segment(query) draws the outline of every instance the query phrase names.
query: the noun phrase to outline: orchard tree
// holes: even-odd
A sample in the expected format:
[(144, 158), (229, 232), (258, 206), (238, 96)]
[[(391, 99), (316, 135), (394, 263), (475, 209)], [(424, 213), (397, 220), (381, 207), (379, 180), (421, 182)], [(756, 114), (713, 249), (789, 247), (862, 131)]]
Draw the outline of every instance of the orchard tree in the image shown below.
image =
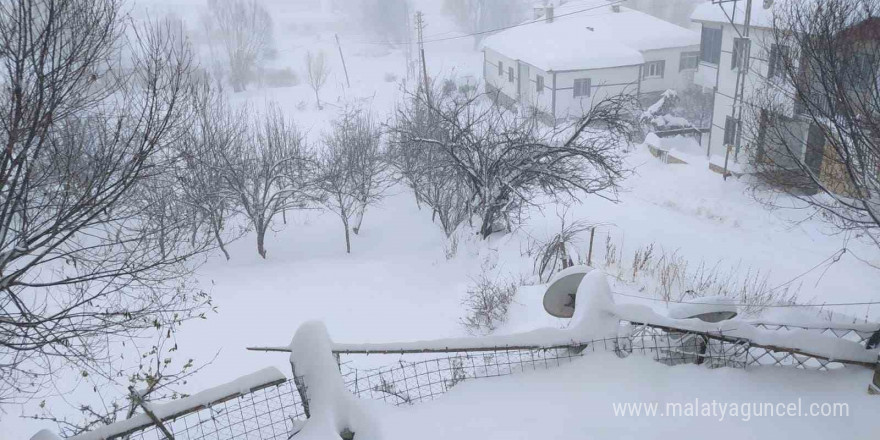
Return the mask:
[(175, 156), (171, 147), (186, 127), (190, 116), (186, 95), (193, 63), (188, 43), (172, 21), (156, 21), (141, 27), (127, 26), (116, 0), (12, 0), (0, 4), (0, 83), (5, 110), (0, 113), (0, 261), (0, 403), (25, 400), (53, 380), (58, 366), (113, 380), (108, 368), (112, 341), (136, 338), (149, 328), (173, 329), (179, 322), (200, 315), (209, 298), (188, 286), (187, 279), (200, 260), (199, 254), (209, 248), (207, 236), (190, 239), (192, 223), (185, 212), (176, 211), (176, 197), (161, 206), (147, 191), (160, 183), (163, 193)]

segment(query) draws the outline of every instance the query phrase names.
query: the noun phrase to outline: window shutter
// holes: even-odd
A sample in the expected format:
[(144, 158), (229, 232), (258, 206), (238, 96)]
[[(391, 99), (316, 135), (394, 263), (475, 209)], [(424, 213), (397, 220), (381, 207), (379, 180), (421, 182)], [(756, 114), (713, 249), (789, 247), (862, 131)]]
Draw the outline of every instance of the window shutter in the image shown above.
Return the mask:
[(736, 140), (737, 120), (731, 116), (727, 116), (725, 122), (725, 128), (723, 142), (726, 145), (734, 145)]

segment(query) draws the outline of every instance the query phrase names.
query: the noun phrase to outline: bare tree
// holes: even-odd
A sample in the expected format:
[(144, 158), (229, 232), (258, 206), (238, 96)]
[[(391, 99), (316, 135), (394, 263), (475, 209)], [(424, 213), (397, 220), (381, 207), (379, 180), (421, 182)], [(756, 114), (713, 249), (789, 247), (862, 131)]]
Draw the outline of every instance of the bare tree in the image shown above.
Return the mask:
[(324, 137), (324, 146), (320, 159), (320, 170), (319, 185), (323, 193), (322, 199), (325, 206), (339, 216), (344, 226), (346, 249), (347, 253), (351, 252), (350, 232), (357, 234), (361, 226), (365, 210), (381, 198), (387, 181), (384, 177), (384, 165), (381, 148), (380, 132), (369, 115), (360, 110), (345, 110), (340, 118), (333, 122), (332, 131)]
[(306, 60), (309, 86), (313, 89), (315, 94), (317, 107), (319, 110), (323, 109), (319, 94), (320, 89), (324, 86), (329, 75), (329, 70), (325, 63), (325, 57), (324, 52), (320, 51), (316, 56), (310, 51), (307, 53)]
[(200, 227), (207, 227), (219, 248), (228, 261), (230, 257), (225, 245), (230, 241), (240, 237), (244, 231), (240, 228), (230, 231), (229, 224), (234, 214), (238, 211), (237, 198), (229, 191), (224, 191), (224, 185), (222, 153), (240, 140), (244, 129), (242, 122), (247, 119), (242, 111), (235, 111), (230, 108), (219, 84), (213, 84), (207, 76), (203, 76), (193, 87), (191, 95), (195, 112), (192, 125), (179, 143), (181, 160), (175, 171), (179, 191), (185, 204), (194, 210), (193, 216), (196, 220), (194, 227), (194, 237)]
[(230, 196), (237, 199), (237, 204), (253, 225), (257, 236), (257, 252), (266, 259), (265, 238), (267, 231), (271, 229), (274, 218), (288, 210), (305, 207), (312, 198), (313, 180), (313, 159), (303, 136), (276, 105), (269, 105), (265, 115), (256, 115), (248, 124), (241, 139), (216, 152), (222, 165), (223, 190)]
[(266, 11), (258, 0), (208, 0), (209, 15), (207, 20), (208, 34), (214, 39), (218, 39), (222, 44), (229, 64), (230, 74), (230, 81), (234, 91), (239, 92), (245, 90), (249, 82), (254, 78), (255, 70), (273, 50), (272, 21), (271, 15)]
[(745, 127), (756, 147), (752, 151), (752, 162), (763, 181), (783, 190), (818, 211), (842, 231), (852, 231), (868, 237), (880, 247), (880, 89), (877, 82), (880, 69), (880, 26), (878, 20), (880, 4), (870, 0), (823, 0), (819, 2), (790, 2), (776, 5), (772, 29), (763, 43), (769, 63), (766, 81), (754, 93)]
[(112, 0), (17, 0), (0, 4), (0, 80), (4, 85), (0, 90), (6, 110), (0, 113), (0, 221), (0, 402), (25, 399), (51, 381), (56, 363), (105, 376), (110, 342), (116, 338), (133, 338), (146, 329), (167, 327), (200, 314), (208, 296), (193, 291), (184, 282), (199, 260), (193, 258), (208, 247), (205, 239), (187, 240), (192, 222), (183, 216), (169, 215), (144, 196), (144, 187), (160, 180), (174, 159), (168, 146), (177, 139), (187, 116), (185, 94), (192, 64), (190, 49), (170, 22), (155, 22), (142, 29), (126, 29), (119, 13), (119, 2)]
[[(396, 119), (390, 131), (388, 161), (396, 172), (398, 180), (404, 182), (411, 188), (419, 205), (423, 203), (432, 209), (432, 220), (438, 221), (447, 237), (451, 237), (460, 224), (468, 220), (472, 213), (470, 196), (463, 179), (455, 178), (457, 170), (441, 150), (433, 148), (413, 148), (412, 138), (441, 139), (447, 134), (439, 123), (439, 116), (431, 111), (424, 100), (411, 96), (399, 106)], [(452, 89), (433, 91), (445, 100)]]
[(381, 130), (372, 117), (365, 109), (355, 109), (351, 126), (352, 155), (351, 164), (354, 177), (354, 193), (356, 200), (354, 223), (351, 230), (356, 234), (360, 233), (367, 208), (381, 201), (386, 191), (392, 182), (386, 158), (386, 152), (383, 147)]
[(421, 102), (434, 116), (431, 122), (436, 124), (440, 136), (423, 137), (422, 133), (410, 131), (410, 111), (398, 112), (398, 123), (395, 128), (399, 140), (414, 149), (435, 149), (453, 173), (448, 177), (460, 179), (467, 190), (474, 212), (480, 216), (480, 235), (485, 239), (494, 232), (511, 229), (525, 205), (532, 204), (536, 196), (541, 194), (556, 198), (576, 199), (580, 193), (595, 194), (612, 200), (619, 179), (624, 175), (622, 160), (623, 147), (633, 132), (633, 112), (636, 107), (634, 98), (629, 95), (615, 95), (594, 103), (584, 116), (569, 125), (552, 128), (541, 125), (535, 115), (518, 115), (494, 104), (482, 94), (471, 90), (460, 94), (432, 94), (434, 98), (427, 100), (424, 93), (411, 93), (411, 102)]

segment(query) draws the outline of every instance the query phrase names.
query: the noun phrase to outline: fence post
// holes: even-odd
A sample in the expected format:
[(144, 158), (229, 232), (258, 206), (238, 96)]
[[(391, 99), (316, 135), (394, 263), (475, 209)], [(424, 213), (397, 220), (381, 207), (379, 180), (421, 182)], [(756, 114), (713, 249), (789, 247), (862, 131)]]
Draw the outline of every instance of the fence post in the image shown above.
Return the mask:
[(168, 429), (164, 425), (161, 419), (156, 416), (153, 412), (145, 403), (141, 397), (134, 388), (133, 386), (129, 386), (129, 390), (131, 394), (131, 397), (137, 405), (141, 407), (154, 424), (162, 431), (167, 440), (174, 440), (174, 437)]
[(294, 383), (300, 396), (302, 402), (303, 408), (304, 413), (307, 419), (311, 417), (310, 412), (309, 404), (306, 387), (304, 380), (302, 376), (298, 376), (293, 362), (291, 362), (291, 366), (293, 377)]
[(595, 227), (594, 225), (591, 229), (589, 248), (587, 262), (587, 266), (591, 266), (592, 268), (591, 260), (593, 249), (594, 237), (595, 231)]
[(868, 387), (868, 394), (873, 395), (880, 395), (880, 365), (875, 366), (872, 381)]

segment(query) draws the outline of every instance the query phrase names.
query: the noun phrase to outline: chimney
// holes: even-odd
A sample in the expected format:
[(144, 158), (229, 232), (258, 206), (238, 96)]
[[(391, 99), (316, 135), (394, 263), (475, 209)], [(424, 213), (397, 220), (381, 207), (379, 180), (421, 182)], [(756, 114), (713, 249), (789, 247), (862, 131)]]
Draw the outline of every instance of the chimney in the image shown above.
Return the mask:
[(553, 4), (548, 4), (545, 8), (545, 15), (547, 23), (552, 23), (554, 18), (554, 8)]
[(621, 12), (620, 5), (618, 4), (613, 4), (611, 8), (613, 12), (617, 13)]

